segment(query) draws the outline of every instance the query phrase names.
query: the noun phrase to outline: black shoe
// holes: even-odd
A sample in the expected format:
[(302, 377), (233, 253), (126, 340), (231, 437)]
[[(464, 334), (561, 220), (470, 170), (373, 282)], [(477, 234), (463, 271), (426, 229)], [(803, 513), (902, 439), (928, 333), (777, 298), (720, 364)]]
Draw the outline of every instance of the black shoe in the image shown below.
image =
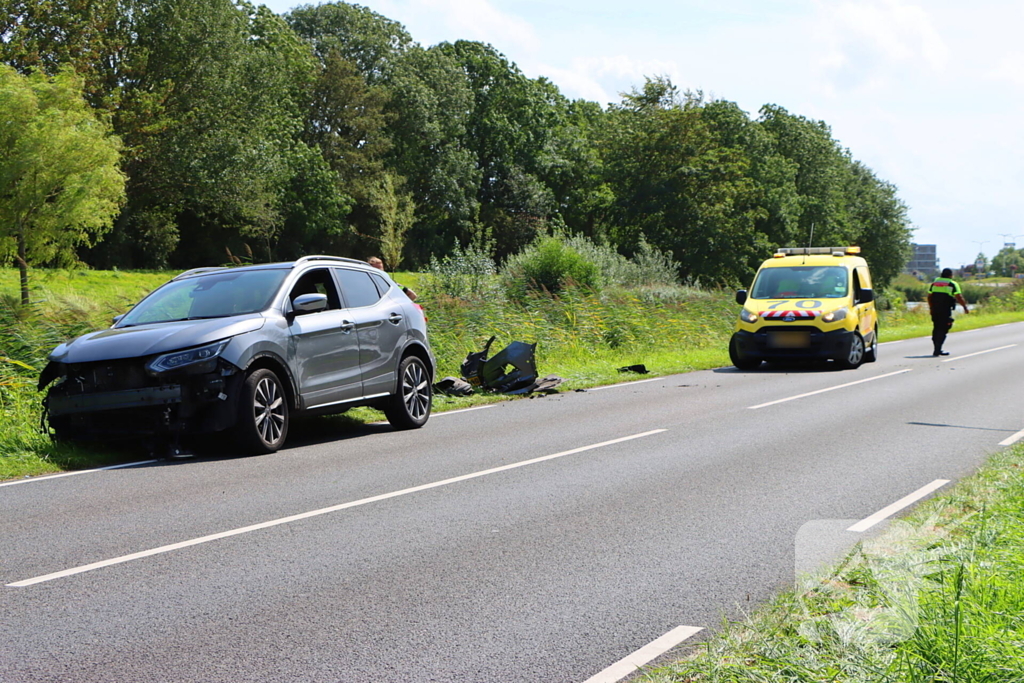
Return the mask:
[(950, 355), (948, 351), (945, 351), (937, 350), (933, 352), (933, 356), (946, 356)]

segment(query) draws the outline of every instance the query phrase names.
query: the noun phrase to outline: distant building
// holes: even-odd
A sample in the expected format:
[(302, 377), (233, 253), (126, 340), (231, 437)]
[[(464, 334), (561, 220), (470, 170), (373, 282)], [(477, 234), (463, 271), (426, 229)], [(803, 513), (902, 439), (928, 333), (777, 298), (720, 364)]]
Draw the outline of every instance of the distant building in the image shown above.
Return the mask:
[(903, 271), (909, 273), (923, 277), (933, 277), (939, 270), (939, 262), (937, 256), (937, 246), (924, 244), (912, 244), (913, 250), (913, 255)]

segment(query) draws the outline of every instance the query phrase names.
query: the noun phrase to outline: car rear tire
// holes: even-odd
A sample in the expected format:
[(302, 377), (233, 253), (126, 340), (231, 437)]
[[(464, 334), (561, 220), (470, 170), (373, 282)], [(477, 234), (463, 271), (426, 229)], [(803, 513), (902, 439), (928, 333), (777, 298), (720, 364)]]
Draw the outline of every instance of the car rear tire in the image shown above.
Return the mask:
[(760, 358), (744, 355), (739, 349), (735, 337), (730, 341), (729, 350), (730, 359), (734, 366), (741, 370), (753, 370), (758, 368), (762, 361)]
[(864, 362), (876, 362), (878, 357), (878, 328), (876, 324), (873, 332), (871, 345), (866, 350), (864, 356)]
[(249, 374), (242, 385), (239, 407), (239, 416), (235, 434), (248, 451), (263, 454), (273, 453), (283, 445), (288, 433), (289, 421), (288, 401), (282, 383), (274, 372), (263, 367)]
[(387, 420), (395, 429), (402, 430), (422, 427), (428, 421), (432, 404), (432, 390), (429, 371), (424, 362), (416, 356), (407, 356), (399, 366), (398, 381), (395, 393), (391, 396), (384, 410)]
[(835, 360), (841, 369), (856, 369), (861, 365), (865, 358), (865, 345), (862, 337), (858, 332), (854, 332), (848, 352), (846, 356)]

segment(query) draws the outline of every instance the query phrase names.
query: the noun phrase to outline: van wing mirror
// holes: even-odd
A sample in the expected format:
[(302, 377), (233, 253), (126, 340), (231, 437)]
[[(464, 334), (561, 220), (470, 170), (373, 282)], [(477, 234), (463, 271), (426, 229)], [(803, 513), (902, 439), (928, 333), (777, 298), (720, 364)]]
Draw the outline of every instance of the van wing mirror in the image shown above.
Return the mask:
[(736, 303), (741, 305), (745, 303), (747, 299), (747, 290), (738, 290), (735, 297)]
[(868, 303), (874, 301), (874, 294), (872, 289), (862, 289), (860, 292), (859, 303)]
[(292, 302), (293, 311), (297, 314), (307, 313), (325, 310), (328, 305), (328, 299), (326, 294), (316, 293), (298, 295)]

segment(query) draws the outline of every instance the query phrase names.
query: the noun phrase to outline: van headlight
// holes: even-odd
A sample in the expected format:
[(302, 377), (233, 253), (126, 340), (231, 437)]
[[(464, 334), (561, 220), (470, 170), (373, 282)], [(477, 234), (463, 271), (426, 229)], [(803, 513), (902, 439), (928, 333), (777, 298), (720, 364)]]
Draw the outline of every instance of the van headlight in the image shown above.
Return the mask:
[(162, 373), (186, 367), (199, 372), (208, 371), (204, 368), (192, 367), (202, 363), (210, 363), (209, 372), (214, 369), (213, 363), (220, 355), (226, 347), (230, 340), (224, 339), (207, 345), (160, 355), (147, 364), (147, 368), (154, 373)]
[(837, 322), (845, 319), (848, 313), (848, 308), (844, 307), (828, 312), (822, 316), (822, 320), (827, 323)]
[(744, 308), (741, 312), (740, 317), (741, 321), (747, 323), (756, 323), (758, 319), (758, 314), (750, 311)]

